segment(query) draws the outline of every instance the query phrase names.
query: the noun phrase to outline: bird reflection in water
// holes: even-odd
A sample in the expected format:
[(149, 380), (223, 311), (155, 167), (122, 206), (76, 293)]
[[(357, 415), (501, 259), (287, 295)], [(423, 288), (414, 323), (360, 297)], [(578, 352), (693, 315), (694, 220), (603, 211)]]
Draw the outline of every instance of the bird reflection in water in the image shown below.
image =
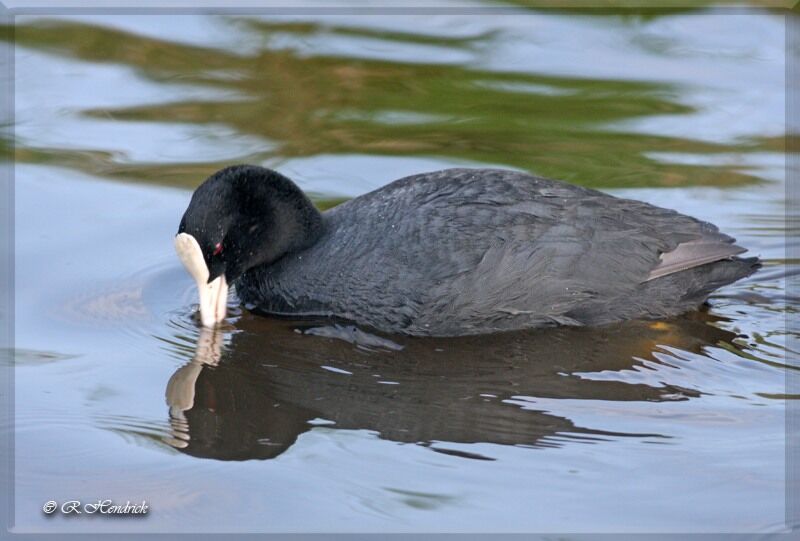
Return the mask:
[[(586, 378), (582, 374), (636, 369), (646, 362), (659, 362), (652, 353), (665, 346), (699, 354), (707, 346), (725, 343), (734, 348), (737, 335), (714, 325), (719, 319), (701, 310), (670, 321), (632, 321), (600, 328), (562, 328), (454, 338), (381, 338), (349, 326), (278, 320), (243, 313), (234, 330), (201, 329), (193, 358), (170, 377), (166, 392), (173, 435), (167, 443), (189, 455), (224, 460), (268, 459), (278, 456), (294, 444), (298, 436), (320, 424), (339, 429), (367, 429), (390, 441), (426, 445), (435, 451), (478, 459), (492, 458), (447, 447), (449, 443), (487, 443), (536, 447), (556, 446), (566, 439), (592, 441), (612, 437), (666, 438), (658, 434), (613, 433), (577, 426), (569, 419), (531, 408), (536, 398), (618, 401), (663, 401), (686, 400), (699, 395), (698, 391), (662, 384), (657, 387), (613, 379)], [(522, 398), (527, 406), (521, 407), (513, 398)]]

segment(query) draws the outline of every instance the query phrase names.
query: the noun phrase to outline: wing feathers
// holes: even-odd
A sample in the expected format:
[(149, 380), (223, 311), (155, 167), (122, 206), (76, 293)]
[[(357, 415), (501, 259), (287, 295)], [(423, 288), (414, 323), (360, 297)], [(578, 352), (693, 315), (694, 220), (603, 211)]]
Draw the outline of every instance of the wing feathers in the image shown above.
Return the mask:
[(709, 263), (729, 258), (747, 251), (746, 249), (732, 243), (733, 239), (728, 242), (720, 242), (720, 237), (706, 237), (679, 244), (674, 250), (661, 254), (659, 263), (649, 274), (647, 281)]

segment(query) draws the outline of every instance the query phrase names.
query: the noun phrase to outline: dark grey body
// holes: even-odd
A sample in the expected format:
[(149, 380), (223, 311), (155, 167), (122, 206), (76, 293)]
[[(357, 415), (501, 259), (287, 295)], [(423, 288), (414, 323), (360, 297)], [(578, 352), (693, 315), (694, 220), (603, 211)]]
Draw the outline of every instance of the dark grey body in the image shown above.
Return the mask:
[(713, 290), (753, 273), (759, 260), (732, 257), (744, 251), (713, 225), (659, 207), (513, 171), (484, 169), (451, 169), (404, 178), (324, 212), (324, 233), (310, 248), (288, 254), (274, 263), (250, 269), (234, 283), (241, 301), (273, 314), (336, 316), (383, 331), (419, 335), (463, 335), (557, 325), (598, 325), (631, 318), (660, 318), (676, 315), (700, 305)]

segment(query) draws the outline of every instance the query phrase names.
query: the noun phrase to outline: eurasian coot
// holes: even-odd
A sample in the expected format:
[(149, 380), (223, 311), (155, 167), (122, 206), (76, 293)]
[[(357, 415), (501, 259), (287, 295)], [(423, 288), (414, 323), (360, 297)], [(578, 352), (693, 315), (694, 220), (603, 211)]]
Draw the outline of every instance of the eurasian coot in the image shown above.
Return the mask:
[(194, 193), (176, 235), (176, 250), (199, 286), (201, 323), (211, 327), (225, 317), (228, 284), (234, 284), (242, 302), (263, 312), (281, 315), (335, 317), (390, 333), (445, 336), (483, 333), (557, 325), (599, 325), (626, 319), (671, 317), (698, 306), (716, 289), (753, 273), (759, 266), (759, 259), (734, 257), (745, 250), (711, 224), (663, 208), (516, 171), (493, 169), (449, 169), (406, 177), (321, 213), (292, 181), (271, 169), (239, 164), (221, 170), (209, 177)]

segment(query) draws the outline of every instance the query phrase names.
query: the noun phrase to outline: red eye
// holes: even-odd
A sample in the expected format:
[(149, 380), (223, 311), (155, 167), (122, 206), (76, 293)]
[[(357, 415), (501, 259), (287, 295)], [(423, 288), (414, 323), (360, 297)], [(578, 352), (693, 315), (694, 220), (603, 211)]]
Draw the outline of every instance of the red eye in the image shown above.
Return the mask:
[(222, 243), (220, 242), (215, 245), (215, 248), (213, 254), (214, 256), (219, 255), (222, 251)]

